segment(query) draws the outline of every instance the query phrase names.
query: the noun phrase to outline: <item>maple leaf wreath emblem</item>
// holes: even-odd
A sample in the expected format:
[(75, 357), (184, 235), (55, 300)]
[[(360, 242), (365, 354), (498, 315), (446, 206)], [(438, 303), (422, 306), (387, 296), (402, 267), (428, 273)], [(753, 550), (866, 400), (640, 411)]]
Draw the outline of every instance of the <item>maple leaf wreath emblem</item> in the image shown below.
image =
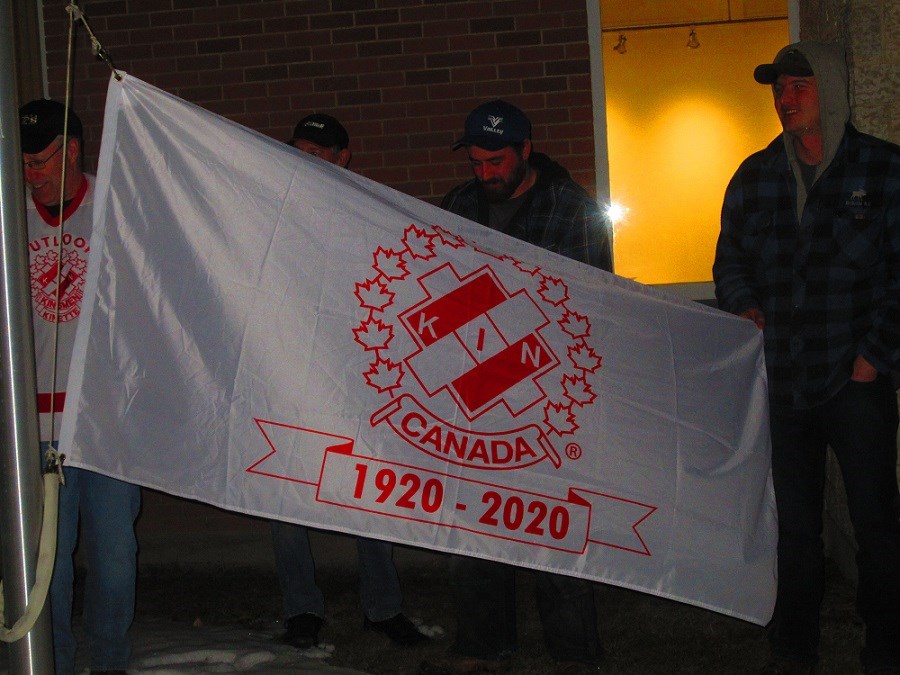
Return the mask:
[[(86, 272), (86, 260), (75, 250), (63, 249), (61, 266), (56, 264), (59, 259), (57, 251), (52, 249), (43, 254), (36, 255), (30, 265), (30, 283), (34, 305), (45, 320), (63, 323), (76, 319), (80, 313), (80, 304), (83, 294)], [(55, 313), (57, 298), (59, 302), (59, 311)]]
[[(544, 274), (540, 267), (529, 267), (511, 256), (486, 253), (475, 244), (438, 226), (420, 227), (411, 223), (396, 248), (379, 247), (373, 254), (372, 276), (354, 285), (362, 319), (353, 329), (354, 339), (371, 358), (362, 375), (367, 385), (390, 400), (405, 392), (413, 392), (419, 400), (431, 399), (437, 389), (450, 390), (454, 387), (431, 386), (427, 376), (413, 370), (416, 357), (431, 364), (431, 371), (440, 370), (441, 356), (423, 358), (405, 335), (411, 331), (413, 306), (428, 300), (428, 277), (450, 277), (450, 282), (481, 283), (483, 288), (511, 292), (498, 300), (515, 299), (532, 311), (524, 313), (541, 317), (541, 325), (524, 339), (540, 340), (538, 332), (559, 331), (566, 342), (566, 353), (559, 359), (548, 350), (554, 361), (545, 362), (535, 378), (531, 402), (520, 409), (507, 409), (512, 419), (528, 410), (532, 418), (534, 406), (540, 406), (540, 424), (545, 434), (562, 439), (573, 436), (579, 428), (577, 414), (596, 400), (594, 381), (601, 366), (601, 358), (589, 344), (591, 328), (589, 318), (571, 309), (568, 287), (563, 280)], [(453, 396), (460, 409), (471, 422), (504, 402), (502, 392), (493, 398), (481, 390), (472, 393), (459, 384), (460, 378)], [(440, 251), (451, 253), (468, 248), (486, 261), (476, 273), (460, 278), (450, 264), (441, 261)], [(503, 289), (494, 271), (514, 274), (522, 289)], [(471, 330), (470, 342), (484, 343), (486, 335), (502, 342), (494, 333)]]

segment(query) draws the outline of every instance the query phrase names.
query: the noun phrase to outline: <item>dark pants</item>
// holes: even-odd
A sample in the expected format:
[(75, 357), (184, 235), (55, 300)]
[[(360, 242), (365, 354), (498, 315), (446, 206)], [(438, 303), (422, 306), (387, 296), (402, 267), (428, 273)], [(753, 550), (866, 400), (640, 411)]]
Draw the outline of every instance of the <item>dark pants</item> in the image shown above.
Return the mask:
[(778, 595), (769, 639), (778, 655), (811, 661), (816, 660), (819, 640), (819, 617), (824, 585), (824, 558), (821, 534), (826, 447), (831, 446), (840, 466), (847, 495), (849, 513), (858, 546), (857, 561), (859, 577), (857, 608), (866, 625), (866, 663), (900, 665), (900, 525), (897, 518), (896, 450), (898, 419), (896, 394), (888, 378), (880, 377), (872, 383), (849, 382), (830, 401), (806, 411), (773, 407), (771, 411), (772, 466), (779, 521), (778, 565)]
[[(451, 565), (451, 577), (455, 600), (457, 631), (455, 651), (464, 656), (494, 660), (509, 657), (517, 648), (516, 625), (516, 568), (509, 565), (462, 556), (454, 556)], [(551, 656), (558, 661), (594, 662), (602, 655), (597, 628), (593, 583), (583, 579), (538, 571), (535, 578), (538, 609), (544, 632), (545, 643)]]

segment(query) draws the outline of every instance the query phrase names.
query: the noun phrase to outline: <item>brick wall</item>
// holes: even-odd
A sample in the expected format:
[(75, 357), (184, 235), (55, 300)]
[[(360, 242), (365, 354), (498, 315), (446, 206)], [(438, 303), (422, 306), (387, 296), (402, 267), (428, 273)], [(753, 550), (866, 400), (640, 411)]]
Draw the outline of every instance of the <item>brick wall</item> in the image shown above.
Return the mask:
[[(482, 101), (502, 96), (523, 108), (533, 121), (535, 147), (557, 159), (591, 192), (595, 184), (586, 0), (435, 1), (429, 0), (83, 0), (79, 1), (93, 31), (119, 68), (182, 98), (278, 139), (287, 139), (297, 119), (312, 111), (332, 112), (349, 129), (353, 154), (352, 170), (414, 196), (434, 202), (460, 180), (471, 176), (463, 154), (450, 152), (450, 145), (461, 133), (466, 112)], [(92, 56), (87, 31), (77, 28), (72, 103), (85, 123), (88, 166), (94, 165), (110, 68)], [(44, 10), (50, 96), (64, 98), (69, 22), (64, 3), (45, 1)]]

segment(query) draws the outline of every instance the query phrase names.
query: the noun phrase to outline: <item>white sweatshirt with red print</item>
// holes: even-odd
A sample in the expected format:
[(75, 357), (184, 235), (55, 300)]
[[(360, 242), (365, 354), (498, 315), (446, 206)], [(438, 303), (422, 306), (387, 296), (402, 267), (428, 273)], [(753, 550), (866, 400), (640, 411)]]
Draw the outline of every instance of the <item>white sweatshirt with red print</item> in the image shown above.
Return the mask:
[[(92, 223), (93, 176), (85, 175), (84, 180), (74, 198), (63, 213), (63, 224), (60, 228), (58, 210), (52, 213), (29, 196), (27, 200), (27, 215), (29, 260), (39, 413), (42, 441), (58, 440), (66, 387), (77, 323), (83, 298)], [(56, 379), (53, 383), (54, 351), (55, 355)], [(51, 411), (55, 420), (51, 426)]]

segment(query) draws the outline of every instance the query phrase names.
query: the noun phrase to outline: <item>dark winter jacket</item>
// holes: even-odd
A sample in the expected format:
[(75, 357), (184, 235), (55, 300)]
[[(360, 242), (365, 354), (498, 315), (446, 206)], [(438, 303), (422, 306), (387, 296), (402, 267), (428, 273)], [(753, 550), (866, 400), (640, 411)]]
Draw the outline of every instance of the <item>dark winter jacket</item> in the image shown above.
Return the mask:
[[(519, 239), (571, 258), (608, 271), (612, 270), (611, 245), (608, 226), (597, 204), (580, 185), (574, 182), (567, 170), (542, 153), (532, 153), (529, 161), (538, 174), (537, 181), (503, 231)], [(451, 190), (442, 201), (442, 208), (484, 225), (488, 224), (488, 202), (481, 194), (476, 180), (472, 179)]]
[(818, 165), (810, 190), (805, 189), (791, 138), (786, 133), (743, 162), (726, 190), (713, 274), (720, 308), (738, 314), (750, 308), (762, 309), (766, 319), (764, 338), (770, 392), (773, 402), (804, 409), (826, 401), (849, 381), (856, 356), (861, 355), (881, 373), (893, 373), (900, 364), (900, 147), (861, 133), (849, 124), (846, 71), (841, 54), (825, 45), (800, 43), (817, 81), (823, 131), (824, 160)]

